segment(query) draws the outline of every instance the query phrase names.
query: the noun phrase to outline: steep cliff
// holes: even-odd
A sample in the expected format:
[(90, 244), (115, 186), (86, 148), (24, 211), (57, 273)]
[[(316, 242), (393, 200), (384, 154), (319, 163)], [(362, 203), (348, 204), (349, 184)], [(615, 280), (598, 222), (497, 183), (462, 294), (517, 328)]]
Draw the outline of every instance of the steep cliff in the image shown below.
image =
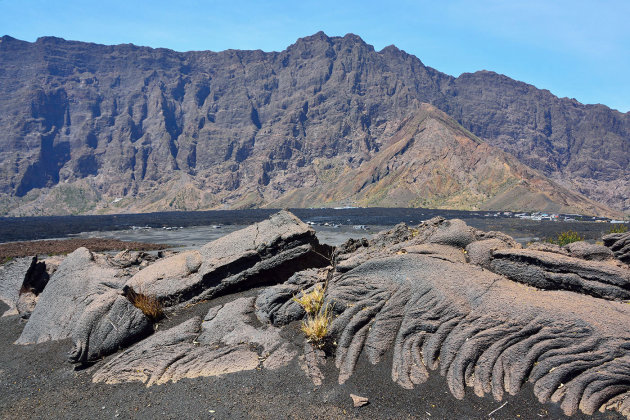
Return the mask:
[[(630, 116), (599, 106), (586, 106), (493, 73), (483, 72), (453, 78), (423, 65), (420, 60), (392, 46), (377, 52), (357, 36), (329, 37), (321, 33), (299, 40), (284, 51), (267, 53), (261, 51), (179, 52), (128, 45), (106, 46), (43, 37), (33, 44), (4, 36), (0, 41), (0, 212), (16, 214), (135, 211), (261, 206), (281, 201), (286, 194), (335, 179), (338, 168), (360, 174), (375, 157), (382, 157), (400, 127), (428, 102), (444, 111), (476, 135), (516, 156), (519, 160), (566, 185), (619, 209), (630, 209)], [(479, 202), (472, 198), (443, 198), (452, 190), (436, 188), (434, 196), (416, 197), (415, 202), (465, 208), (484, 207), (491, 194)], [(356, 199), (367, 204), (379, 202), (367, 194)], [(504, 207), (499, 200), (493, 206)]]

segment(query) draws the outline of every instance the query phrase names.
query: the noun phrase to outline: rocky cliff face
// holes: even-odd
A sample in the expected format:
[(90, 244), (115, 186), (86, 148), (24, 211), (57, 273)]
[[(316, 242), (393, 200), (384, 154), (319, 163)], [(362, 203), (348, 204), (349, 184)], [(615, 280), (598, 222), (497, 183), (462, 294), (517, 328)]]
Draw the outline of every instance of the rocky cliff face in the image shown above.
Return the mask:
[[(0, 190), (0, 212), (18, 214), (137, 211), (259, 206), (281, 201), (296, 191), (323, 185), (339, 178), (339, 170), (362, 174), (393, 144), (393, 137), (427, 102), (446, 112), (474, 134), (516, 156), (521, 161), (571, 187), (618, 209), (630, 209), (630, 175), (627, 169), (630, 158), (630, 114), (622, 114), (602, 106), (585, 106), (493, 73), (483, 72), (453, 78), (423, 65), (420, 60), (391, 46), (377, 52), (357, 36), (333, 37), (320, 33), (301, 39), (282, 52), (265, 53), (261, 51), (179, 52), (126, 45), (104, 46), (43, 37), (33, 44), (4, 36), (0, 42)], [(433, 194), (419, 199), (460, 208), (477, 208), (486, 201), (435, 199), (452, 193), (437, 186)], [(356, 193), (353, 197), (366, 204), (379, 199)], [(326, 204), (325, 199), (308, 205)]]

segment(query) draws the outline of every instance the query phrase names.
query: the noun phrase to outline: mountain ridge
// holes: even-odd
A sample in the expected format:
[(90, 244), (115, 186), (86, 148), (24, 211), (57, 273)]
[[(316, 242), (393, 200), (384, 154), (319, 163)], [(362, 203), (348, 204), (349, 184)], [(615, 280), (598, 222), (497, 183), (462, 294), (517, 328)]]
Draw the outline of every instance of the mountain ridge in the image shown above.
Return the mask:
[(609, 211), (606, 207), (564, 188), (517, 161), (514, 157), (488, 144), (463, 128), (450, 117), (429, 104), (422, 104), (419, 109), (403, 121), (390, 139), (386, 141), (382, 150), (356, 169), (345, 167), (337, 177), (303, 191), (297, 190), (266, 206), (273, 207), (298, 207), (313, 203), (323, 203), (330, 206), (351, 205), (386, 207), (424, 207), (481, 210), (542, 211), (566, 213), (578, 211), (582, 213), (601, 214)]
[[(390, 45), (377, 52), (357, 36), (329, 37), (322, 32), (299, 39), (282, 52), (228, 50), (221, 52), (180, 52), (129, 45), (107, 46), (48, 38), (32, 43), (2, 37), (0, 48), (0, 125), (4, 130), (0, 138), (0, 191), (6, 199), (5, 211), (48, 212), (42, 206), (53, 186), (80, 191), (71, 193), (87, 203), (78, 212), (113, 211), (102, 204), (120, 198), (127, 202), (159, 194), (159, 185), (185, 185), (201, 197), (198, 204), (186, 203), (186, 209), (244, 206), (261, 204), (258, 189), (273, 202), (285, 191), (307, 184), (308, 168), (318, 157), (347, 159), (353, 169), (374, 156), (400, 123), (426, 102), (434, 105), (492, 145), (498, 146), (557, 181), (620, 209), (629, 208), (630, 179), (626, 166), (630, 156), (630, 115), (608, 109), (574, 103), (510, 78), (480, 72), (454, 78), (422, 64), (418, 58)], [(247, 184), (257, 186), (243, 197), (237, 191)], [(593, 144), (592, 138), (599, 138), (604, 150)], [(566, 176), (566, 168), (577, 175)], [(90, 207), (89, 200), (101, 203)]]

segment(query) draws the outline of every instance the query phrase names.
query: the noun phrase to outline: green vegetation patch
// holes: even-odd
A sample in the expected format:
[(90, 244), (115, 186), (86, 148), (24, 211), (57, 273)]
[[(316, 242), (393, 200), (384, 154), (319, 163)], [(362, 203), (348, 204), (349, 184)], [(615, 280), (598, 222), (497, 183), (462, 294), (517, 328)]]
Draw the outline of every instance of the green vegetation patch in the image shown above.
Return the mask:
[(560, 232), (556, 238), (546, 238), (546, 242), (552, 243), (557, 245), (562, 246), (575, 242), (584, 240), (585, 239), (581, 236), (577, 232), (569, 230), (571, 231)]
[(628, 226), (625, 224), (616, 224), (615, 226), (611, 227), (611, 228), (608, 232), (609, 234), (618, 233), (624, 233), (628, 231)]

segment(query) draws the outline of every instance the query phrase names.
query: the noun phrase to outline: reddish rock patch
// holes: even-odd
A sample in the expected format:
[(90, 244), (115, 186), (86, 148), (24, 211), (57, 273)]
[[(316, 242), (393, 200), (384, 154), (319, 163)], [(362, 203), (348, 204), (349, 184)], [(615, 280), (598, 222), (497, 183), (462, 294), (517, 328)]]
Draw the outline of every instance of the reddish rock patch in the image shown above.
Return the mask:
[(51, 255), (67, 254), (81, 247), (87, 248), (93, 252), (111, 251), (128, 249), (142, 251), (160, 250), (170, 247), (166, 244), (158, 244), (138, 242), (124, 241), (114, 239), (94, 238), (74, 238), (70, 239), (12, 242), (0, 244), (0, 262), (14, 258), (46, 254)]

